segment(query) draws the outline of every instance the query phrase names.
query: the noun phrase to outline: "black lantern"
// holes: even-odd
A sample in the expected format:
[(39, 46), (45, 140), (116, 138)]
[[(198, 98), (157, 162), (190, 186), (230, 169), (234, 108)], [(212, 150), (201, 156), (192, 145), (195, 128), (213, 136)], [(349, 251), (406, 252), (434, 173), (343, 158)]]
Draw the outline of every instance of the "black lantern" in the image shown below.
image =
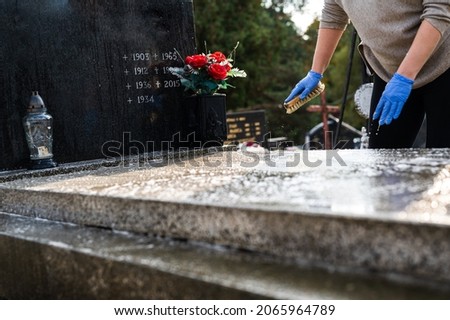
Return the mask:
[(53, 160), (52, 144), (53, 142), (53, 119), (51, 115), (47, 113), (43, 100), (39, 95), (38, 92), (33, 92), (27, 110), (27, 114), (23, 119), (23, 124), (30, 153), (31, 164), (30, 169), (42, 169), (56, 167), (57, 165)]

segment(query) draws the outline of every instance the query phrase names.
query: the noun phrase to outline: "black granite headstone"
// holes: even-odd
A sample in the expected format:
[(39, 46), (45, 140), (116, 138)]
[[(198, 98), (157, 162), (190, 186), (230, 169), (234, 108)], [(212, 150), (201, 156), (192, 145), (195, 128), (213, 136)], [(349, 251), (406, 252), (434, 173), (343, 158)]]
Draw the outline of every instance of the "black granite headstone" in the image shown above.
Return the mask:
[(38, 91), (54, 119), (54, 159), (59, 162), (70, 162), (145, 151), (161, 150), (183, 126), (181, 104), (183, 91), (178, 80), (168, 73), (168, 67), (182, 65), (174, 48), (184, 56), (195, 52), (195, 41), (192, 0), (95, 0), (0, 0), (0, 151), (0, 170), (21, 168), (29, 157), (21, 122), (32, 91)]

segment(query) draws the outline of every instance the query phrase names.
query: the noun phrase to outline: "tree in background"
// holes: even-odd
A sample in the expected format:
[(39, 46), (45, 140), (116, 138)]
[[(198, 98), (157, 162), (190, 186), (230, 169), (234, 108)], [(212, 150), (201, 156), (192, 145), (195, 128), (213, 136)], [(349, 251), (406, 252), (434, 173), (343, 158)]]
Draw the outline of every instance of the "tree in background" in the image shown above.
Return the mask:
[[(298, 144), (302, 144), (306, 133), (320, 121), (320, 115), (307, 113), (304, 107), (292, 115), (286, 115), (283, 109), (279, 108), (287, 95), (300, 78), (308, 72), (311, 65), (317, 34), (318, 21), (311, 26), (304, 36), (300, 35), (289, 15), (283, 10), (288, 7), (300, 10), (306, 1), (300, 0), (194, 0), (194, 11), (198, 52), (205, 52), (203, 47), (206, 42), (207, 50), (214, 51), (218, 50), (227, 53), (239, 42), (241, 46), (237, 49), (235, 65), (247, 72), (248, 77), (238, 81), (235, 88), (227, 92), (227, 104), (229, 110), (239, 110), (266, 109), (268, 128), (273, 137), (284, 136)], [(349, 36), (346, 35), (339, 47), (327, 73), (328, 101), (336, 101), (340, 102), (345, 81), (346, 59), (348, 59)], [(360, 77), (353, 77), (353, 89), (360, 81)], [(353, 73), (358, 74), (356, 68)]]
[(282, 98), (280, 91), (286, 91), (292, 71), (301, 67), (303, 58), (301, 48), (302, 40), (298, 35), (294, 25), (289, 16), (281, 12), (277, 12), (273, 9), (263, 7), (260, 0), (194, 0), (194, 9), (196, 28), (197, 44), (202, 52), (204, 43), (210, 51), (220, 50), (226, 53), (234, 47), (236, 42), (240, 43), (236, 56), (235, 64), (246, 71), (249, 76), (245, 79), (240, 79), (237, 87), (227, 93), (229, 104), (232, 109), (241, 108), (268, 103), (279, 104)]
[(301, 10), (304, 5), (309, 1), (307, 0), (263, 0), (263, 5), (267, 7), (269, 7), (277, 11), (281, 12), (285, 11), (286, 8), (289, 8), (297, 10)]

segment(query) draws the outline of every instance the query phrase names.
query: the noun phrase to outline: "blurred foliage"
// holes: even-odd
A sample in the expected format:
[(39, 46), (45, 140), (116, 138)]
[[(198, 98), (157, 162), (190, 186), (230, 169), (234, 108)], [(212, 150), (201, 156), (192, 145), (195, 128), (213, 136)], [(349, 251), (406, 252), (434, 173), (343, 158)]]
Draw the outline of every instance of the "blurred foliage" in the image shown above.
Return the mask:
[[(194, 12), (198, 52), (211, 51), (219, 50), (227, 54), (234, 48), (236, 42), (240, 42), (234, 65), (247, 72), (248, 77), (243, 79), (233, 79), (229, 82), (237, 88), (227, 90), (227, 99), (228, 111), (265, 109), (268, 128), (273, 137), (286, 137), (297, 144), (302, 144), (306, 133), (321, 121), (320, 115), (307, 112), (305, 107), (288, 116), (280, 107), (292, 88), (310, 69), (317, 36), (318, 21), (314, 22), (304, 35), (300, 35), (285, 8), (301, 10), (306, 1), (300, 0), (194, 0)], [(351, 32), (346, 32), (324, 77), (327, 87), (327, 103), (341, 104), (347, 70), (351, 36)], [(361, 66), (356, 54), (348, 103), (344, 120), (359, 129), (366, 122), (354, 110), (352, 94), (361, 83)], [(312, 103), (319, 103), (317, 98)]]
[(301, 10), (303, 7), (308, 1), (309, 0), (262, 0), (262, 5), (266, 7), (268, 7), (278, 12), (283, 12), (287, 9), (294, 10)]

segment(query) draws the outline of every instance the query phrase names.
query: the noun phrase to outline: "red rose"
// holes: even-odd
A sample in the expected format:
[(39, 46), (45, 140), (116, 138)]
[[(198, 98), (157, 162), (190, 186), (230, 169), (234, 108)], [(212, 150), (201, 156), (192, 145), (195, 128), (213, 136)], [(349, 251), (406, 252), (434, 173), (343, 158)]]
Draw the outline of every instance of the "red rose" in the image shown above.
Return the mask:
[(212, 53), (207, 56), (210, 58), (215, 60), (215, 62), (219, 63), (224, 61), (227, 60), (226, 56), (221, 52), (217, 51), (217, 52)]
[(221, 65), (217, 63), (213, 63), (215, 64), (211, 64), (208, 68), (208, 73), (213, 79), (218, 80), (224, 80), (227, 76), (227, 72), (228, 72), (226, 67)]
[(226, 68), (227, 72), (231, 70), (232, 68), (232, 66), (227, 60), (221, 63), (221, 65), (222, 65)]
[(184, 62), (194, 68), (201, 68), (205, 66), (208, 62), (208, 60), (206, 56), (204, 55), (194, 55), (190, 56), (187, 56)]

